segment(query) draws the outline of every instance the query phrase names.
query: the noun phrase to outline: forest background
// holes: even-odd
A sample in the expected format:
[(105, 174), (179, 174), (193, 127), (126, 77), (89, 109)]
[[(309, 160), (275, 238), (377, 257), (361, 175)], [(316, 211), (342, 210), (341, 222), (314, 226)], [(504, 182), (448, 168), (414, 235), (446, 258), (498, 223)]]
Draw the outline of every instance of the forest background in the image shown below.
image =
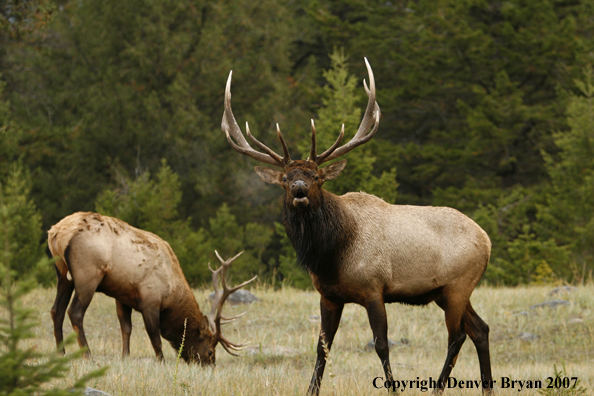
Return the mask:
[(215, 262), (214, 248), (227, 257), (246, 249), (245, 257), (234, 269), (234, 278), (245, 279), (256, 273), (266, 283), (284, 282), (297, 287), (311, 287), (308, 277), (296, 264), (295, 255), (281, 225), (281, 189), (263, 184), (252, 169), (256, 162), (231, 150), (220, 128), (224, 89), (229, 70), (233, 70), (233, 109), (240, 125), (249, 120), (253, 134), (276, 150), (275, 125), (278, 121), (294, 158), (308, 156), (311, 117), (316, 121), (320, 148), (332, 144), (344, 122), (347, 140), (356, 132), (367, 99), (361, 81), (367, 76), (362, 57), (367, 57), (374, 71), (382, 115), (379, 131), (372, 141), (347, 155), (348, 165), (340, 178), (325, 185), (332, 192), (366, 191), (398, 204), (451, 206), (469, 215), (487, 231), (493, 243), (492, 259), (482, 282), (495, 284), (591, 281), (594, 259), (594, 89), (592, 66), (594, 62), (594, 1), (566, 0), (456, 0), (422, 1), (314, 0), (211, 1), (147, 0), (108, 1), (0, 0), (0, 203), (19, 224), (2, 230), (16, 246), (10, 265), (21, 276), (34, 274), (43, 285), (54, 283), (53, 268), (42, 258), (46, 253), (46, 231), (60, 219), (76, 211), (95, 211), (120, 218), (134, 226), (156, 233), (171, 244), (191, 285), (198, 286), (209, 281), (208, 262)]

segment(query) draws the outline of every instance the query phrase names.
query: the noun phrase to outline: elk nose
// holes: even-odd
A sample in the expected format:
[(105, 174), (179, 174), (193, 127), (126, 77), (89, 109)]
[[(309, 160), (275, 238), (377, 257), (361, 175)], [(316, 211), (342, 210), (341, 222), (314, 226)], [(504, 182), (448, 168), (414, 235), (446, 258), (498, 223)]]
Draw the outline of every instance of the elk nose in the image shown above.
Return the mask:
[(294, 196), (300, 195), (303, 196), (307, 195), (308, 190), (308, 186), (306, 182), (302, 180), (297, 180), (292, 184), (291, 191)]

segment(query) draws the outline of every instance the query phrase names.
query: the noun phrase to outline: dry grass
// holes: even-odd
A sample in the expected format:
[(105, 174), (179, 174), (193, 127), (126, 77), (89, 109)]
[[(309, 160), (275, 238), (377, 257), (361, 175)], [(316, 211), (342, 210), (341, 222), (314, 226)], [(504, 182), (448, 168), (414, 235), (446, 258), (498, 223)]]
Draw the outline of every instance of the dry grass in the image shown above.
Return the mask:
[[(184, 364), (179, 365), (176, 384), (173, 379), (177, 352), (165, 345), (166, 363), (157, 363), (139, 313), (134, 312), (132, 319), (135, 327), (131, 338), (131, 358), (121, 360), (121, 337), (113, 300), (101, 294), (96, 295), (85, 317), (85, 325), (93, 359), (74, 361), (69, 379), (61, 380), (61, 386), (71, 383), (72, 379), (101, 366), (110, 366), (107, 374), (89, 385), (115, 395), (302, 395), (306, 392), (314, 364), (319, 322), (311, 319), (311, 315), (319, 315), (319, 298), (317, 292), (305, 292), (287, 288), (277, 291), (263, 287), (251, 290), (260, 298), (259, 302), (247, 307), (248, 313), (238, 322), (226, 325), (225, 335), (233, 341), (251, 341), (252, 353), (239, 357), (231, 357), (220, 347), (217, 351), (217, 367), (213, 369)], [(582, 286), (572, 293), (549, 297), (548, 293), (552, 287), (535, 287), (503, 288), (482, 287), (476, 290), (472, 298), (473, 306), (491, 327), (491, 352), (494, 378), (498, 387), (502, 376), (523, 380), (543, 380), (553, 374), (553, 365), (565, 363), (567, 376), (578, 376), (582, 385), (594, 391), (594, 286)], [(438, 376), (445, 358), (447, 334), (443, 320), (443, 313), (434, 303), (423, 308), (388, 304), (389, 337), (395, 341), (406, 338), (410, 343), (393, 347), (390, 354), (393, 370), (397, 379), (415, 380)], [(327, 368), (322, 386), (322, 395), (382, 395), (387, 392), (372, 387), (373, 378), (384, 375), (376, 353), (364, 351), (363, 347), (372, 337), (364, 308), (349, 304), (346, 308), (331, 352), (332, 366)], [(37, 328), (38, 336), (32, 344), (38, 349), (49, 352), (54, 349), (53, 327), (49, 312), (53, 301), (55, 290), (37, 289), (25, 299), (25, 305), (39, 309), (41, 326)], [(458, 379), (473, 380), (479, 377), (478, 361), (473, 343), (468, 339), (463, 347), (452, 375)], [(528, 309), (531, 305), (556, 298), (571, 300), (571, 305), (557, 308)], [(522, 342), (517, 336), (523, 332), (530, 332), (541, 337), (535, 342)], [(201, 307), (205, 312), (207, 290), (197, 290), (195, 294)], [(533, 395), (535, 391), (524, 390), (520, 393), (516, 390), (498, 390), (498, 394)], [(476, 389), (464, 391), (446, 390), (446, 395), (480, 394)], [(227, 314), (237, 313), (246, 308), (229, 306)], [(67, 318), (64, 327), (66, 334), (72, 330)], [(427, 394), (414, 390), (407, 390), (404, 394)], [(513, 314), (520, 311), (529, 311), (531, 316)], [(582, 318), (582, 322), (572, 323), (572, 318)]]

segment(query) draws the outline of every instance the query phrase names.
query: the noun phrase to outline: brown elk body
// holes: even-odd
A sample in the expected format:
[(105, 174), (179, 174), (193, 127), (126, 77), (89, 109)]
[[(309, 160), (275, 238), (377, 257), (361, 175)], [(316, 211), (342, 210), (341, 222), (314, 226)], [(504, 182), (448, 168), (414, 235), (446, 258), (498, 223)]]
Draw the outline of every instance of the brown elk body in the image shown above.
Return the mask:
[(231, 110), (230, 75), (227, 85), (222, 128), (235, 151), (283, 169), (279, 171), (257, 166), (256, 171), (265, 182), (279, 185), (284, 189), (283, 218), (285, 229), (296, 251), (299, 264), (308, 271), (315, 286), (321, 295), (321, 327), (315, 367), (308, 394), (318, 394), (326, 360), (325, 346), (329, 350), (337, 330), (345, 303), (356, 303), (366, 308), (375, 343), (375, 349), (382, 363), (387, 381), (394, 381), (389, 360), (385, 303), (397, 302), (415, 305), (424, 305), (434, 301), (444, 310), (448, 337), (447, 355), (438, 383), (441, 391), (448, 378), (467, 334), (476, 345), (484, 391), (489, 392), (492, 386), (487, 324), (474, 311), (469, 299), (486, 268), (490, 256), (491, 244), (488, 236), (474, 221), (453, 208), (392, 205), (375, 196), (360, 192), (337, 196), (322, 189), (323, 182), (336, 178), (345, 167), (346, 160), (336, 162), (324, 168), (319, 167), (322, 163), (338, 157), (371, 139), (377, 130), (381, 113), (375, 99), (375, 85), (371, 69), (366, 60), (370, 81), (370, 88), (365, 87), (369, 97), (368, 106), (359, 130), (349, 142), (339, 148), (344, 132), (344, 125), (334, 146), (320, 155), (316, 154), (315, 127), (312, 120), (312, 148), (308, 160), (292, 160), (277, 125), (277, 131), (284, 153), (282, 157), (255, 139), (246, 124), (248, 138), (263, 152), (256, 151), (248, 144), (236, 122)]
[(52, 227), (48, 234), (48, 244), (55, 261), (57, 276), (57, 295), (51, 311), (54, 324), (54, 334), (57, 346), (64, 352), (62, 328), (66, 310), (74, 290), (75, 292), (68, 313), (80, 347), (88, 347), (83, 324), (85, 312), (96, 292), (101, 292), (115, 299), (123, 340), (123, 356), (129, 355), (129, 343), (132, 326), (131, 317), (132, 309), (141, 312), (151, 343), (158, 358), (163, 359), (161, 336), (171, 343), (174, 349), (179, 350), (185, 331), (185, 339), (182, 357), (187, 361), (195, 361), (204, 364), (214, 364), (216, 359), (215, 348), (219, 341), (229, 353), (241, 347), (226, 340), (220, 333), (220, 323), (223, 303), (230, 293), (253, 280), (248, 281), (232, 289), (227, 288), (225, 282), (225, 271), (236, 257), (225, 262), (221, 258), (222, 267), (212, 273), (216, 290), (221, 270), (224, 292), (218, 292), (210, 317), (203, 315), (174, 253), (169, 244), (156, 235), (133, 227), (118, 219), (93, 213), (79, 212), (68, 216)]

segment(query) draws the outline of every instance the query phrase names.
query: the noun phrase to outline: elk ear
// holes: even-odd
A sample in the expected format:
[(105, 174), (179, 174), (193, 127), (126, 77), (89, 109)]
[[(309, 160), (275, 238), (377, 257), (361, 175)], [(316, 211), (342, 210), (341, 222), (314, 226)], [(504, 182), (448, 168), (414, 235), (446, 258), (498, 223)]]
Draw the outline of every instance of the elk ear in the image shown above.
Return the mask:
[(347, 161), (348, 160), (344, 159), (340, 161), (338, 161), (326, 167), (321, 169), (324, 181), (335, 179), (342, 172), (346, 165)]
[(265, 167), (258, 166), (254, 168), (256, 172), (264, 182), (272, 184), (276, 184), (282, 186), (283, 184), (282, 177), (284, 173)]

